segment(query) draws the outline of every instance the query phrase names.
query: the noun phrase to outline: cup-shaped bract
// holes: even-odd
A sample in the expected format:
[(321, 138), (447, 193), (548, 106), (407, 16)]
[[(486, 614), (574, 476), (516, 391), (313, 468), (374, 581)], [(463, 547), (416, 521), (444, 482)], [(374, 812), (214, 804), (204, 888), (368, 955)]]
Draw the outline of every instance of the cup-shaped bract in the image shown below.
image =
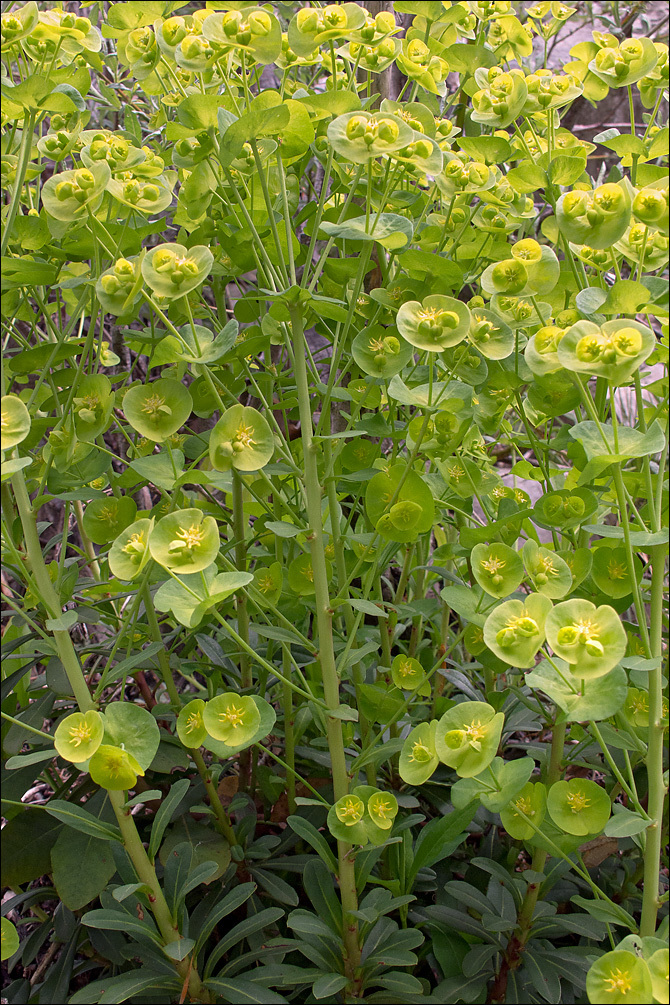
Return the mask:
[(271, 460), (275, 446), (272, 431), (265, 417), (255, 408), (239, 404), (233, 406), (225, 411), (212, 430), (209, 442), (209, 454), (212, 465), (218, 471), (238, 470), (243, 472), (260, 470)]
[(547, 809), (554, 823), (567, 833), (579, 836), (600, 833), (609, 819), (611, 811), (611, 802), (606, 790), (595, 782), (581, 778), (574, 778), (567, 781), (562, 779), (550, 787), (547, 798)]
[(476, 348), (485, 358), (497, 360), (506, 358), (514, 351), (515, 337), (511, 328), (492, 311), (482, 308), (471, 308), (471, 324), (469, 334), (469, 339)]
[(73, 713), (60, 720), (54, 735), (54, 745), (58, 754), (65, 759), (73, 763), (80, 763), (89, 759), (96, 751), (102, 742), (104, 734), (103, 718), (97, 710), (90, 710), (84, 713), (80, 712)]
[(553, 600), (563, 598), (572, 589), (572, 575), (566, 562), (554, 552), (530, 539), (524, 543), (523, 552), (523, 559), (526, 571), (531, 580), (536, 591)]
[(1, 41), (1, 51), (5, 53), (13, 49), (23, 39), (30, 35), (37, 26), (39, 19), (39, 11), (34, 0), (31, 0), (13, 12), (3, 13), (0, 19)]
[(145, 772), (135, 757), (130, 753), (121, 747), (109, 744), (101, 744), (91, 758), (89, 762), (89, 773), (93, 781), (101, 787), (113, 791), (127, 790), (135, 786), (138, 776), (143, 776)]
[(591, 576), (597, 588), (606, 596), (618, 599), (628, 596), (633, 592), (635, 581), (641, 582), (643, 575), (643, 565), (637, 555), (633, 555), (634, 574), (632, 577), (629, 569), (627, 552), (623, 546), (613, 540), (603, 542), (594, 550)]
[(519, 587), (524, 575), (523, 563), (520, 555), (512, 548), (507, 545), (499, 543), (479, 544), (474, 547), (471, 554), (471, 565), (474, 577), (479, 585), (490, 595), (500, 599), (509, 596)]
[(337, 839), (352, 844), (366, 845), (369, 840), (368, 831), (365, 824), (367, 813), (366, 803), (360, 794), (352, 792), (337, 800), (328, 812), (327, 823), (331, 835)]
[(244, 4), (240, 10), (231, 10), (212, 13), (205, 18), (202, 24), (202, 32), (205, 38), (228, 51), (233, 48), (238, 52), (247, 53), (251, 61), (268, 65), (276, 60), (282, 48), (282, 36), (281, 27), (276, 17), (267, 10), (259, 6)]
[(307, 7), (299, 10), (290, 22), (288, 30), (288, 43), (292, 51), (299, 57), (308, 56), (325, 43), (338, 38), (345, 38), (363, 28), (366, 23), (366, 10), (356, 3), (348, 2), (327, 5), (320, 8)]
[(523, 600), (510, 600), (498, 606), (488, 617), (484, 626), (484, 640), (488, 648), (507, 664), (522, 669), (534, 667), (536, 654), (545, 641), (545, 629), (546, 619), (552, 608), (552, 601), (547, 597), (538, 593), (531, 593)]
[(393, 660), (391, 667), (391, 673), (394, 684), (399, 688), (405, 690), (414, 691), (422, 685), (426, 678), (426, 673), (420, 662), (416, 658), (402, 654), (398, 654)]
[(96, 283), (96, 294), (104, 312), (119, 316), (129, 312), (139, 298), (143, 282), (141, 270), (141, 256), (134, 256), (129, 259), (123, 258), (117, 259), (115, 263), (101, 274)]
[(149, 541), (154, 525), (154, 517), (136, 520), (122, 531), (113, 542), (108, 556), (108, 560), (111, 573), (119, 579), (130, 581), (136, 578), (150, 560)]
[(589, 601), (575, 598), (556, 605), (549, 613), (545, 622), (547, 640), (555, 653), (571, 665), (572, 672), (578, 677), (585, 679), (594, 679), (609, 673), (625, 655), (627, 643), (626, 633), (618, 614), (610, 605), (597, 606)]
[(77, 388), (77, 393), (72, 402), (75, 430), (79, 440), (85, 442), (91, 442), (107, 429), (114, 406), (114, 396), (109, 378), (100, 374), (84, 375)]
[[(444, 151), (444, 165), (442, 173), (434, 179), (443, 195), (451, 199), (458, 195), (470, 195), (487, 191), (493, 189), (496, 183), (496, 172), (483, 162), (469, 160), (466, 155), (448, 151)], [(452, 212), (451, 220), (455, 219)]]
[[(533, 837), (535, 833), (535, 828), (540, 826), (545, 816), (547, 794), (545, 785), (541, 783), (527, 782), (521, 790), (500, 813), (502, 825), (510, 836), (517, 840), (527, 840)], [(525, 818), (533, 822), (531, 824)]]
[(601, 47), (587, 66), (589, 71), (613, 89), (631, 85), (649, 74), (654, 68), (658, 60), (658, 53), (652, 40), (645, 37), (624, 39), (619, 45)]
[(135, 520), (137, 506), (132, 496), (108, 497), (92, 500), (86, 507), (83, 518), (83, 529), (87, 536), (94, 544), (105, 545), (112, 541)]
[(593, 1005), (637, 1005), (642, 1002), (650, 1002), (652, 998), (652, 979), (647, 962), (640, 956), (626, 950), (614, 950), (604, 954), (590, 966), (586, 979), (586, 988), (589, 1002)]
[(44, 208), (49, 215), (62, 222), (72, 222), (87, 219), (89, 211), (94, 212), (99, 208), (111, 176), (109, 165), (102, 161), (87, 167), (81, 167), (55, 174), (45, 182), (41, 195)]
[(170, 378), (161, 378), (148, 384), (131, 387), (125, 394), (122, 407), (126, 418), (132, 427), (144, 437), (158, 443), (163, 442), (177, 432), (190, 416), (193, 406), (192, 398), (187, 388), (178, 381)]
[(370, 795), (367, 802), (367, 810), (370, 817), (374, 824), (383, 830), (390, 830), (397, 815), (399, 809), (397, 800), (394, 794), (386, 791), (379, 790)]
[(594, 191), (572, 190), (562, 195), (557, 202), (556, 217), (559, 229), (569, 242), (579, 245), (586, 245), (594, 249), (608, 249), (623, 237), (630, 223), (632, 208), (631, 192), (626, 185), (609, 182), (599, 186)]
[(15, 395), (4, 395), (0, 402), (0, 447), (2, 451), (9, 450), (21, 443), (28, 435), (31, 425), (31, 419), (29, 411), (23, 401)]
[(112, 177), (107, 186), (107, 190), (114, 199), (133, 210), (145, 214), (158, 214), (165, 210), (172, 203), (174, 182), (169, 180), (169, 176), (146, 179), (139, 177), (130, 177), (123, 180)]
[(543, 377), (561, 369), (562, 365), (558, 356), (558, 347), (566, 331), (555, 325), (545, 325), (532, 335), (524, 349), (524, 358), (530, 369), (535, 376)]
[(583, 93), (583, 85), (575, 75), (556, 73), (546, 68), (540, 68), (526, 77), (527, 99), (522, 111), (523, 115), (527, 118), (535, 112), (544, 112), (565, 106), (573, 101)]
[[(419, 534), (429, 531), (432, 527), (435, 516), (435, 508), (432, 494), (429, 487), (416, 471), (407, 471), (404, 464), (396, 464), (387, 472), (381, 471), (368, 482), (365, 500), (367, 514), (377, 531), (388, 540), (397, 540), (404, 542), (416, 540)], [(404, 505), (411, 502), (411, 506)]]
[(379, 324), (360, 332), (354, 339), (352, 345), (352, 353), (354, 360), (363, 372), (370, 376), (389, 379), (399, 373), (408, 363), (412, 355), (413, 350), (411, 345), (404, 339), (399, 339), (394, 329), (385, 329)]
[(328, 126), (327, 137), (334, 150), (350, 162), (361, 164), (366, 164), (376, 157), (406, 148), (414, 141), (414, 132), (410, 126), (400, 118), (388, 113), (378, 112), (354, 111), (338, 116)]
[(158, 246), (147, 253), (142, 263), (142, 273), (145, 281), (155, 294), (171, 299), (185, 295), (202, 283), (210, 271), (214, 260), (212, 252), (207, 246), (200, 245), (189, 248), (179, 244), (167, 243)]
[(590, 516), (596, 511), (598, 504), (596, 497), (590, 490), (583, 488), (557, 490), (543, 495), (536, 503), (534, 509), (534, 518), (540, 525), (567, 530), (587, 522)]
[(230, 747), (238, 747), (254, 737), (260, 724), (260, 711), (252, 697), (239, 695), (231, 691), (217, 696), (206, 703), (202, 713), (204, 725), (208, 734), (216, 740), (222, 741)]
[(440, 762), (436, 752), (435, 739), (437, 719), (430, 722), (423, 722), (412, 729), (404, 741), (400, 754), (399, 765), (400, 777), (407, 783), (413, 785), (421, 785), (431, 777)]
[(438, 722), (435, 734), (435, 749), (440, 760), (449, 766), (454, 768), (460, 777), (473, 777), (481, 772), (491, 763), (497, 752), (504, 722), (504, 714), (496, 711), (490, 704), (476, 701), (468, 701), (457, 704), (447, 711)]
[(617, 386), (627, 382), (654, 350), (657, 344), (654, 332), (647, 326), (633, 319), (618, 319), (606, 322), (601, 326), (586, 320), (579, 321), (567, 330), (558, 347), (558, 357), (562, 366), (571, 371), (602, 377)]
[(406, 341), (417, 348), (427, 351), (438, 352), (462, 342), (468, 335), (472, 320), (469, 308), (462, 302), (451, 297), (435, 294), (427, 297), (422, 301), (408, 301), (399, 308), (396, 322), (399, 332)]
[(266, 606), (276, 605), (281, 597), (283, 586), (283, 572), (281, 563), (275, 562), (270, 565), (256, 568), (253, 573), (254, 579), (253, 585), (259, 593), (255, 600), (261, 607)]
[(192, 508), (173, 512), (159, 520), (152, 532), (149, 545), (152, 558), (165, 568), (178, 575), (191, 574), (204, 570), (214, 562), (219, 552), (220, 540), (218, 526), (213, 516), (205, 516), (201, 509)]
[(647, 963), (651, 977), (653, 996), (655, 1000), (663, 1005), (668, 1005), (669, 1001), (668, 979), (669, 963), (669, 950), (661, 948), (657, 950), (647, 959)]
[(528, 271), (524, 262), (514, 257), (490, 264), (485, 270), (480, 277), (481, 288), (490, 295), (501, 294), (511, 297), (521, 293), (528, 285)]
[(207, 738), (208, 734), (204, 721), (205, 700), (196, 698), (189, 702), (181, 709), (177, 718), (176, 728), (180, 743), (189, 748), (199, 748)]
[(633, 200), (632, 207), (633, 216), (636, 221), (651, 229), (657, 229), (667, 236), (669, 223), (669, 198), (668, 181), (667, 176), (655, 183), (638, 191)]
[(472, 97), (473, 110), (472, 115), (473, 121), (499, 129), (503, 129), (510, 125), (517, 118), (527, 101), (528, 95), (528, 88), (523, 70), (513, 70), (505, 73), (500, 67), (495, 66), (488, 70), (482, 67), (475, 70), (475, 79), (480, 88)]

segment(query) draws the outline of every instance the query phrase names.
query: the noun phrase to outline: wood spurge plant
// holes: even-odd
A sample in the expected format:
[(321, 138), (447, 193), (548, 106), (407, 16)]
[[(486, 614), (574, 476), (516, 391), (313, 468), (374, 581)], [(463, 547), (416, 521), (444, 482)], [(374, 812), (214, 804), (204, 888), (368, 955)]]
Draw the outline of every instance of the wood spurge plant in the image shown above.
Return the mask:
[[(2, 3), (2, 486), (3, 1001), (18, 1003), (221, 1002), (668, 1003), (666, 630), (668, 490), (668, 48), (641, 18), (645, 5), (484, 2), (253, 3), (169, 0), (78, 2)], [(611, 126), (609, 107), (625, 108), (627, 119)]]

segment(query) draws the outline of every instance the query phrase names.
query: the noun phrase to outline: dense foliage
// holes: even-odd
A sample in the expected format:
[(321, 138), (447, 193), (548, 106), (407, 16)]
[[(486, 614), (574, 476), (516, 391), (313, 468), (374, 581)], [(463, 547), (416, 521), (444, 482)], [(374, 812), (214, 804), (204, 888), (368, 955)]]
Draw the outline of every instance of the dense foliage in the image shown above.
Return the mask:
[[(548, 45), (577, 10), (562, 3), (465, 2), (294, 4), (144, 2), (4, 5), (2, 16), (2, 209), (3, 877), (2, 948), (9, 1003), (224, 1002), (668, 1002), (663, 665), (667, 543), (668, 295), (667, 46), (612, 24), (575, 43), (563, 68), (546, 68)], [(631, 121), (586, 139), (561, 123), (574, 107), (603, 104), (614, 90), (626, 95)]]

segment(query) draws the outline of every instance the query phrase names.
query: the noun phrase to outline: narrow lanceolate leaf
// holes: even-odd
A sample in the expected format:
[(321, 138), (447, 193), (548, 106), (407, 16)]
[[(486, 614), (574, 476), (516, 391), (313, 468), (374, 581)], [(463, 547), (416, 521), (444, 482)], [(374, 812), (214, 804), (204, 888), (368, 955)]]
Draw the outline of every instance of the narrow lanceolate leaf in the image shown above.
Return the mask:
[(115, 840), (121, 842), (122, 838), (120, 830), (117, 826), (98, 819), (82, 807), (64, 800), (51, 800), (44, 808), (49, 814), (68, 826), (80, 831), (93, 837), (105, 840)]

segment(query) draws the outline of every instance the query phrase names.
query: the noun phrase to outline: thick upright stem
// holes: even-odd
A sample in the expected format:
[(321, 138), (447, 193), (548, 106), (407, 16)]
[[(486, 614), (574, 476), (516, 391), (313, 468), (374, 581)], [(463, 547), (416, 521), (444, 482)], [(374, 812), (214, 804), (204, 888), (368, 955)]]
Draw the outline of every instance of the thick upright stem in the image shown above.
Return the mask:
[(652, 820), (647, 830), (644, 864), (644, 885), (640, 932), (641, 936), (654, 935), (658, 910), (659, 876), (665, 791), (663, 776), (662, 677), (662, 653), (663, 607), (666, 546), (660, 545), (651, 549), (652, 572), (650, 624), (650, 638), (652, 657), (658, 662), (649, 674), (649, 731), (646, 763), (648, 780), (648, 813)]
[[(62, 613), (61, 603), (49, 575), (44, 559), (37, 529), (35, 517), (22, 471), (18, 471), (12, 478), (12, 485), (23, 529), (26, 548), (31, 571), (40, 592), (40, 596), (50, 618), (56, 620), (60, 618)], [(91, 696), (68, 630), (53, 630), (53, 636), (57, 651), (67, 675), (74, 696), (81, 710), (86, 711), (97, 708)]]
[[(142, 843), (130, 810), (124, 809), (124, 794), (118, 791), (111, 791), (108, 793), (123, 839), (124, 846), (132, 862), (139, 881), (152, 891), (148, 894), (152, 912), (164, 943), (168, 945), (182, 938), (177, 925), (175, 924), (152, 864)], [(187, 985), (191, 1000), (210, 1002), (212, 998), (204, 987), (196, 969), (187, 958), (174, 964), (178, 973)]]
[[(317, 460), (317, 447), (313, 440), (312, 414), (306, 364), (306, 346), (301, 312), (297, 304), (289, 305), (295, 353), (295, 373), (304, 457), (304, 480), (309, 528), (310, 549), (314, 580), (319, 652), (325, 700), (328, 709), (337, 712), (340, 705), (338, 676), (333, 645), (332, 624), (333, 613), (329, 593), (322, 524), (321, 501), (323, 490), (319, 480)], [(358, 910), (354, 866), (350, 845), (340, 841), (338, 847), (340, 893), (342, 901), (346, 972), (352, 983), (360, 961), (360, 951), (357, 922), (352, 912)], [(334, 795), (336, 800), (348, 793), (349, 781), (346, 763), (341, 719), (327, 715), (327, 738), (331, 761)]]
[[(238, 472), (233, 470), (233, 530), (235, 538), (235, 562), (239, 571), (246, 572), (247, 568), (246, 535), (243, 495), (244, 484)], [(236, 607), (239, 636), (248, 644), (249, 640), (249, 620), (246, 591), (240, 590), (236, 596)], [(251, 749), (249, 748), (240, 754), (240, 791), (246, 791), (249, 787), (251, 768)], [(253, 687), (253, 678), (250, 658), (244, 650), (240, 657), (240, 668), (241, 688), (244, 690)]]

